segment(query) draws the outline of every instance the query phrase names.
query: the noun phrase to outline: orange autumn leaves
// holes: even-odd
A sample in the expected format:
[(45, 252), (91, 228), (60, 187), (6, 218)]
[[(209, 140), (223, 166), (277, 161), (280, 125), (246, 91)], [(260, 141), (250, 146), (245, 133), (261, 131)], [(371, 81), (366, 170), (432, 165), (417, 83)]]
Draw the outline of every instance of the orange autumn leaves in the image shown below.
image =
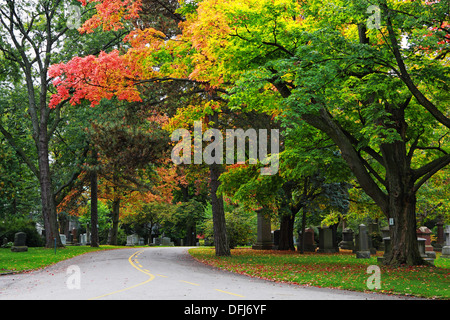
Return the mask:
[(113, 30), (117, 30), (123, 28), (122, 19), (128, 20), (131, 19), (137, 19), (142, 8), (142, 4), (141, 0), (79, 0), (83, 6), (86, 6), (88, 2), (95, 3), (96, 14), (92, 17), (81, 27), (79, 31), (89, 33), (98, 27), (102, 26), (104, 31)]
[(69, 62), (52, 65), (49, 69), (49, 77), (54, 79), (53, 84), (58, 91), (52, 96), (49, 104), (50, 108), (56, 107), (60, 102), (68, 99), (72, 105), (78, 104), (84, 99), (90, 101), (92, 106), (98, 105), (103, 98), (112, 99), (115, 95), (119, 100), (134, 101), (142, 101), (139, 92), (135, 85), (137, 81), (158, 76), (158, 72), (146, 66), (145, 60), (153, 50), (157, 49), (163, 42), (164, 35), (154, 29), (136, 30), (130, 33), (124, 40), (132, 46), (125, 54), (121, 55), (117, 49), (109, 53), (101, 52), (98, 57), (91, 55), (84, 57), (74, 57)]
[[(160, 202), (171, 203), (173, 199), (173, 190), (177, 189), (180, 184), (186, 184), (185, 177), (178, 174), (175, 167), (166, 167), (162, 166), (155, 168), (155, 179), (158, 183), (153, 186), (150, 190), (139, 190), (131, 187), (128, 190), (118, 186), (107, 179), (101, 178), (99, 181), (99, 200), (105, 203), (113, 201), (115, 199), (121, 199), (124, 204), (121, 209), (120, 216), (132, 215), (140, 209), (146, 204), (153, 202)], [(73, 189), (57, 207), (57, 213), (67, 212), (69, 215), (80, 216), (87, 213), (88, 207), (84, 205), (90, 197), (89, 192)], [(89, 175), (87, 171), (83, 171), (80, 176), (80, 180), (84, 180), (89, 179)]]
[[(110, 99), (115, 96), (120, 100), (125, 100), (131, 102), (142, 101), (136, 86), (137, 81), (156, 77), (160, 74), (153, 68), (147, 66), (146, 59), (163, 45), (166, 37), (163, 33), (152, 28), (148, 28), (144, 30), (135, 29), (124, 38), (126, 53), (121, 55), (119, 50), (114, 50), (109, 53), (101, 52), (98, 57), (91, 55), (84, 57), (75, 57), (66, 63), (53, 64), (49, 69), (48, 75), (52, 79), (57, 92), (51, 96), (49, 107), (53, 108), (63, 101), (68, 99), (71, 105), (79, 104), (83, 99), (90, 101), (92, 106), (98, 105), (103, 98)], [(124, 20), (137, 19), (142, 5), (140, 0), (102, 0), (89, 2), (96, 2), (96, 14), (86, 21), (79, 30), (82, 33), (90, 33), (100, 26), (105, 31), (122, 29)], [(87, 0), (79, 0), (83, 5), (87, 5)]]
[(111, 99), (115, 94), (120, 99), (130, 101), (140, 101), (139, 92), (132, 85), (133, 79), (136, 75), (136, 71), (130, 69), (128, 65), (128, 61), (116, 50), (108, 54), (102, 51), (98, 57), (92, 55), (85, 57), (75, 57), (66, 64), (63, 63), (54, 65), (49, 69), (49, 76), (54, 78), (53, 84), (57, 89), (57, 93), (53, 94), (49, 103), (50, 108), (55, 107), (62, 101), (68, 99), (72, 105), (78, 104), (84, 99), (90, 100), (92, 106), (99, 105), (101, 98)]
[[(152, 79), (157, 81), (169, 78), (186, 79), (208, 83), (214, 86), (224, 83), (216, 60), (211, 53), (199, 49), (203, 46), (201, 35), (195, 32), (196, 28), (195, 19), (179, 24), (184, 29), (183, 34), (169, 39), (165, 34), (153, 28), (136, 28), (124, 38), (124, 44), (121, 50), (114, 50), (108, 53), (102, 51), (98, 56), (74, 57), (69, 62), (52, 65), (49, 69), (49, 77), (53, 79), (53, 84), (57, 91), (51, 98), (49, 105), (52, 109), (62, 102), (68, 100), (72, 106), (78, 104), (83, 100), (90, 101), (92, 107), (98, 105), (102, 99), (110, 99), (114, 97), (130, 102), (142, 101), (140, 96), (138, 87), (141, 83)], [(96, 3), (96, 12), (78, 31), (89, 33), (100, 27), (104, 30), (116, 30), (124, 28), (124, 24), (130, 19), (132, 24), (137, 21), (142, 4), (139, 0), (100, 0), (88, 2)], [(86, 0), (79, 0), (84, 5), (88, 4)]]

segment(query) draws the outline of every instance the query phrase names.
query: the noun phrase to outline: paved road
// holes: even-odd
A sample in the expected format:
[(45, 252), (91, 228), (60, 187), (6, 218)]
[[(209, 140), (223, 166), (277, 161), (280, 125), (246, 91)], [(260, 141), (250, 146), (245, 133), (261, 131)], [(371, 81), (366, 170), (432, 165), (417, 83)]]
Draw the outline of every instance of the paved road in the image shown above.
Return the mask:
[(141, 300), (145, 299), (174, 300), (256, 300), (325, 299), (403, 299), (385, 295), (318, 288), (312, 288), (276, 283), (235, 274), (206, 266), (194, 260), (187, 252), (188, 248), (176, 247), (131, 248), (90, 253), (64, 261), (44, 269), (22, 274), (0, 276), (0, 299), (11, 299), (18, 300), (25, 299), (36, 300), (40, 299), (61, 300), (92, 299)]

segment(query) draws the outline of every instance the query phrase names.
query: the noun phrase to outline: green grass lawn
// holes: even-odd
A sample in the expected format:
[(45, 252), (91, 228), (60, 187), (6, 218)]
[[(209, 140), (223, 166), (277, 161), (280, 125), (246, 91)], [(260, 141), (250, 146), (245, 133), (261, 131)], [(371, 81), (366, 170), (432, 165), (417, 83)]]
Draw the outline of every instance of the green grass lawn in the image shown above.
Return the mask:
[(391, 268), (386, 266), (380, 266), (381, 272), (381, 288), (369, 290), (367, 286), (367, 282), (372, 273), (368, 274), (366, 269), (371, 265), (377, 265), (376, 257), (374, 256), (369, 259), (356, 259), (354, 254), (348, 252), (336, 254), (326, 254), (308, 253), (302, 255), (296, 252), (272, 251), (265, 251), (246, 249), (232, 249), (232, 257), (216, 257), (213, 248), (196, 248), (189, 251), (192, 256), (198, 260), (209, 265), (234, 272), (264, 279), (301, 285), (345, 289), (357, 291), (375, 291), (390, 294), (399, 294), (430, 298), (450, 299), (450, 259), (439, 259), (439, 252), (434, 267), (424, 266)]
[(28, 252), (11, 252), (11, 248), (0, 248), (0, 273), (17, 272), (42, 268), (67, 259), (89, 252), (120, 248), (124, 248), (117, 246), (101, 246), (98, 248), (92, 248), (88, 246), (68, 246), (64, 248), (58, 248), (55, 255), (54, 249), (38, 247), (37, 248), (31, 247), (28, 248)]

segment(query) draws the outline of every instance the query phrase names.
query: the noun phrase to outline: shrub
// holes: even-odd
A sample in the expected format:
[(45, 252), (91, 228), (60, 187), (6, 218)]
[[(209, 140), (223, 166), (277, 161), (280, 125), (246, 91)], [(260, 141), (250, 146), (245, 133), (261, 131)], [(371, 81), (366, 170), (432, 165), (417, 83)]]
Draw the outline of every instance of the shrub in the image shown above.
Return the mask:
[(29, 219), (21, 217), (11, 217), (13, 218), (8, 218), (3, 221), (0, 221), (0, 239), (2, 242), (5, 237), (7, 238), (9, 242), (14, 241), (14, 235), (18, 232), (23, 232), (27, 234), (26, 241), (26, 245), (30, 247), (39, 247), (44, 245), (44, 241), (37, 231), (35, 222)]

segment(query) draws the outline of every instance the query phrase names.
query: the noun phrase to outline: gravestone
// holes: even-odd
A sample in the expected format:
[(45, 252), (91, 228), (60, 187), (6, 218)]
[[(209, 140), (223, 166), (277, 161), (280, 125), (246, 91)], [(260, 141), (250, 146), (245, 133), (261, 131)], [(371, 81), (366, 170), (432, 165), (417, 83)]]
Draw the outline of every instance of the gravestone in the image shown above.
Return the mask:
[(83, 246), (87, 244), (87, 235), (85, 232), (84, 234), (80, 234), (80, 245), (84, 245)]
[(419, 252), (421, 257), (424, 258), (426, 258), (426, 252), (425, 248), (426, 240), (425, 238), (420, 238), (418, 237), (417, 239)]
[(62, 245), (66, 245), (67, 242), (66, 237), (64, 234), (60, 234), (61, 243)]
[(390, 237), (390, 231), (389, 226), (387, 226), (382, 228), (381, 229), (381, 242), (379, 246), (379, 250), (381, 251), (385, 251), (385, 244), (384, 239), (388, 237)]
[(339, 247), (342, 249), (348, 250), (352, 250), (354, 249), (353, 230), (349, 228), (345, 228), (342, 232), (343, 240), (339, 243)]
[(431, 235), (432, 233), (430, 229), (425, 226), (422, 226), (416, 231), (417, 235), (418, 238), (422, 238), (425, 239), (425, 251), (428, 252), (433, 252), (433, 248), (431, 245)]
[(385, 237), (384, 236), (383, 241), (384, 253), (382, 257), (377, 257), (377, 262), (379, 263), (383, 263), (384, 259), (386, 258), (388, 254), (391, 250), (391, 241), (389, 236)]
[(139, 238), (137, 234), (133, 234), (128, 236), (127, 237), (127, 241), (126, 245), (129, 246), (134, 246), (138, 244)]
[(440, 221), (436, 223), (437, 231), (437, 235), (436, 242), (433, 246), (433, 250), (436, 252), (441, 252), (444, 245), (445, 239), (444, 234), (444, 230), (443, 226), (444, 226), (443, 222)]
[(444, 230), (445, 240), (444, 246), (442, 247), (442, 251), (441, 258), (450, 258), (450, 225), (447, 225)]
[[(425, 239), (423, 238), (417, 238), (419, 252), (423, 260), (427, 263), (433, 266), (435, 257), (434, 257), (425, 251)], [(390, 252), (392, 248), (391, 245), (391, 241), (390, 237), (385, 237), (383, 239), (385, 250), (383, 257), (377, 257), (378, 264), (379, 263), (383, 263), (384, 260)]]
[(28, 251), (28, 247), (26, 245), (26, 233), (22, 232), (19, 232), (15, 234), (14, 240), (14, 244), (11, 248), (11, 251), (14, 252), (24, 252)]
[(381, 235), (383, 239), (387, 237), (390, 237), (390, 230), (389, 226), (388, 226), (381, 228)]
[(324, 228), (319, 228), (319, 248), (317, 252), (320, 253), (333, 253), (337, 252), (336, 248), (334, 247), (333, 240), (333, 230), (328, 227), (322, 227)]
[[(314, 230), (310, 228), (306, 228), (305, 231), (304, 239), (305, 243), (304, 248), (304, 252), (315, 252), (315, 251), (317, 247), (314, 240)], [(298, 235), (297, 248), (298, 251), (301, 251), (302, 242), (301, 241), (301, 231)]]
[(174, 246), (174, 243), (169, 240), (172, 240), (168, 237), (162, 237), (161, 241), (161, 245), (164, 246)]
[(417, 238), (419, 253), (422, 258), (427, 264), (434, 265), (434, 261), (436, 257), (434, 251), (430, 252), (427, 252), (426, 249), (426, 239), (424, 238)]
[(304, 241), (305, 239), (304, 251), (307, 252), (315, 252), (316, 248), (316, 245), (314, 239), (314, 231), (312, 228), (308, 228), (305, 230)]
[(257, 213), (257, 239), (256, 244), (252, 246), (252, 249), (257, 250), (270, 250), (273, 248), (273, 244), (271, 238), (271, 225), (270, 218), (265, 215), (262, 210), (258, 210)]
[(77, 229), (75, 228), (73, 228), (71, 232), (72, 235), (72, 239), (73, 245), (77, 245), (78, 244), (77, 235)]
[(161, 245), (161, 238), (157, 237), (159, 238), (153, 238), (153, 245), (157, 246)]
[(364, 224), (360, 224), (362, 225), (359, 225), (359, 249), (356, 253), (356, 258), (361, 259), (366, 259), (370, 258), (369, 241), (368, 232), (367, 228)]

